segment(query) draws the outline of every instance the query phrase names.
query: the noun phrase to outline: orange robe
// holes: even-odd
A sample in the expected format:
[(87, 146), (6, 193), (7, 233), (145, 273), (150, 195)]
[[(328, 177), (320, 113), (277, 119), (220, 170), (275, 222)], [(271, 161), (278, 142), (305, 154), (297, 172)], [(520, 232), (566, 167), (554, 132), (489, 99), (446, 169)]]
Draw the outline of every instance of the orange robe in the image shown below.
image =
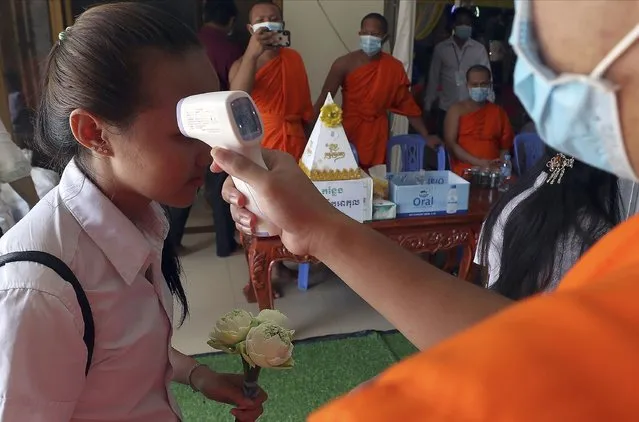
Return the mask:
[(302, 155), (307, 141), (303, 126), (313, 118), (313, 111), (307, 74), (301, 56), (294, 50), (287, 48), (281, 48), (278, 56), (267, 63), (257, 71), (253, 88), (251, 95), (262, 117), (265, 133), (262, 143), (263, 147), (287, 152), (299, 160)]
[(518, 303), (479, 324), (428, 350), (397, 364), (362, 389), (334, 402), (310, 417), (309, 422), (456, 421), (491, 422), (568, 422), (639, 421), (639, 403), (636, 386), (639, 375), (639, 235), (639, 216), (635, 216), (615, 229), (589, 250), (568, 274), (553, 293), (538, 295)]
[[(478, 158), (492, 160), (499, 159), (501, 150), (511, 150), (513, 145), (514, 133), (508, 117), (504, 109), (497, 105), (487, 102), (481, 109), (461, 116), (459, 120), (458, 143), (466, 152)], [(473, 166), (469, 164), (451, 157), (452, 170), (459, 175), (463, 175), (464, 170)]]
[(421, 116), (421, 112), (410, 91), (410, 83), (401, 62), (383, 52), (379, 60), (375, 60), (352, 71), (346, 77), (342, 85), (343, 107), (343, 126), (349, 141), (356, 146), (361, 165), (366, 168), (375, 165), (386, 163), (386, 152), (389, 135), (388, 111), (409, 117)]

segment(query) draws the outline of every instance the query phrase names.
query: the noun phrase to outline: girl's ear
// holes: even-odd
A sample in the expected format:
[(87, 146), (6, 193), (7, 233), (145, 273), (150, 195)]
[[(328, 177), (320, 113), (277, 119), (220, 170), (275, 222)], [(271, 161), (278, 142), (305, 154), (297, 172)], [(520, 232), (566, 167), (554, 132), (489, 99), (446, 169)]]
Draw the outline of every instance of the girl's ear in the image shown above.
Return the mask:
[(70, 115), (69, 121), (72, 132), (77, 142), (86, 148), (91, 150), (100, 155), (107, 156), (112, 156), (113, 152), (111, 146), (108, 141), (106, 134), (105, 126), (101, 120), (85, 110), (81, 109), (75, 109)]

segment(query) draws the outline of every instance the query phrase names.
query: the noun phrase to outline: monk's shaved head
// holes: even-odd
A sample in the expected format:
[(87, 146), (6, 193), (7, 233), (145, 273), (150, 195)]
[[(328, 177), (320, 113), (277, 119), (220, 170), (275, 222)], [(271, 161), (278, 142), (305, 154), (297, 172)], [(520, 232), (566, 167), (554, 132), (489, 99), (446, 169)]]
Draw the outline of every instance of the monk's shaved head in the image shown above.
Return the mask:
[(258, 15), (265, 18), (276, 18), (276, 20), (282, 20), (282, 10), (278, 5), (271, 1), (265, 0), (254, 2), (248, 14), (250, 24), (253, 23), (255, 19)]
[(361, 22), (360, 29), (362, 30), (369, 29), (367, 28), (369, 21), (370, 23), (374, 22), (380, 31), (384, 34), (388, 34), (388, 23), (385, 17), (378, 13), (370, 13), (363, 17)]
[(490, 80), (491, 76), (491, 70), (487, 67), (483, 65), (473, 65), (473, 66), (469, 68), (466, 74), (467, 80), (471, 79), (470, 78), (473, 73), (478, 73), (483, 77), (484, 77), (489, 80)]

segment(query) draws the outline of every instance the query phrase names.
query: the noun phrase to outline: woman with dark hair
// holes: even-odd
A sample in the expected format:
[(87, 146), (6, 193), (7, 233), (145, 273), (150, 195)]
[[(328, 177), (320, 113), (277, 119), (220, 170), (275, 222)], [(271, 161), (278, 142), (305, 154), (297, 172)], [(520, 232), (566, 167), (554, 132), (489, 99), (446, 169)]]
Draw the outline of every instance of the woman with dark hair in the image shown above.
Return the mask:
[(590, 247), (621, 221), (622, 208), (617, 177), (559, 153), (547, 146), (546, 153), (511, 189), (504, 194), (490, 212), (484, 224), (475, 261), (483, 267), (483, 280), (486, 286), (513, 300), (521, 299), (539, 292), (554, 290), (565, 274)]
[[(36, 124), (36, 136), (40, 149), (64, 171), (60, 183), (0, 240), (0, 251), (5, 257), (16, 251), (47, 252), (58, 266), (24, 261), (8, 263), (0, 268), (0, 333), (3, 343), (0, 353), (0, 418), (4, 421), (178, 421), (181, 417), (170, 387), (172, 381), (187, 384), (208, 398), (237, 406), (231, 412), (239, 421), (254, 421), (261, 415), (264, 392), (252, 401), (242, 395), (243, 376), (217, 373), (171, 347), (174, 298), (182, 306), (182, 320), (189, 313), (179, 263), (170, 243), (165, 241), (169, 228), (162, 206), (189, 207), (211, 161), (209, 146), (181, 135), (176, 118), (176, 105), (182, 97), (219, 90), (219, 81), (196, 35), (176, 18), (146, 3), (113, 3), (92, 8), (81, 15), (73, 26), (62, 32), (46, 63)], [(80, 288), (71, 284), (68, 270), (77, 278)], [(93, 322), (86, 317), (89, 306)]]

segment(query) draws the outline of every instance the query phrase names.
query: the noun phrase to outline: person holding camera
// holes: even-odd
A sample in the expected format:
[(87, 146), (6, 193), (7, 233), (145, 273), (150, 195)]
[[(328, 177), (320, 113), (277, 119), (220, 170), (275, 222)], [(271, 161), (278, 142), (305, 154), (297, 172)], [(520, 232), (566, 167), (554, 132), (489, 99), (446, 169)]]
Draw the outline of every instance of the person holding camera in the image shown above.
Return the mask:
[(263, 144), (265, 148), (283, 151), (290, 154), (298, 161), (305, 148), (307, 138), (305, 128), (313, 119), (313, 111), (307, 74), (300, 54), (291, 48), (281, 48), (289, 45), (280, 7), (269, 1), (261, 1), (254, 4), (249, 13), (250, 23), (246, 26), (252, 35), (244, 55), (232, 65), (229, 75), (231, 90), (240, 90), (249, 93), (255, 102), (262, 117), (265, 131)]

